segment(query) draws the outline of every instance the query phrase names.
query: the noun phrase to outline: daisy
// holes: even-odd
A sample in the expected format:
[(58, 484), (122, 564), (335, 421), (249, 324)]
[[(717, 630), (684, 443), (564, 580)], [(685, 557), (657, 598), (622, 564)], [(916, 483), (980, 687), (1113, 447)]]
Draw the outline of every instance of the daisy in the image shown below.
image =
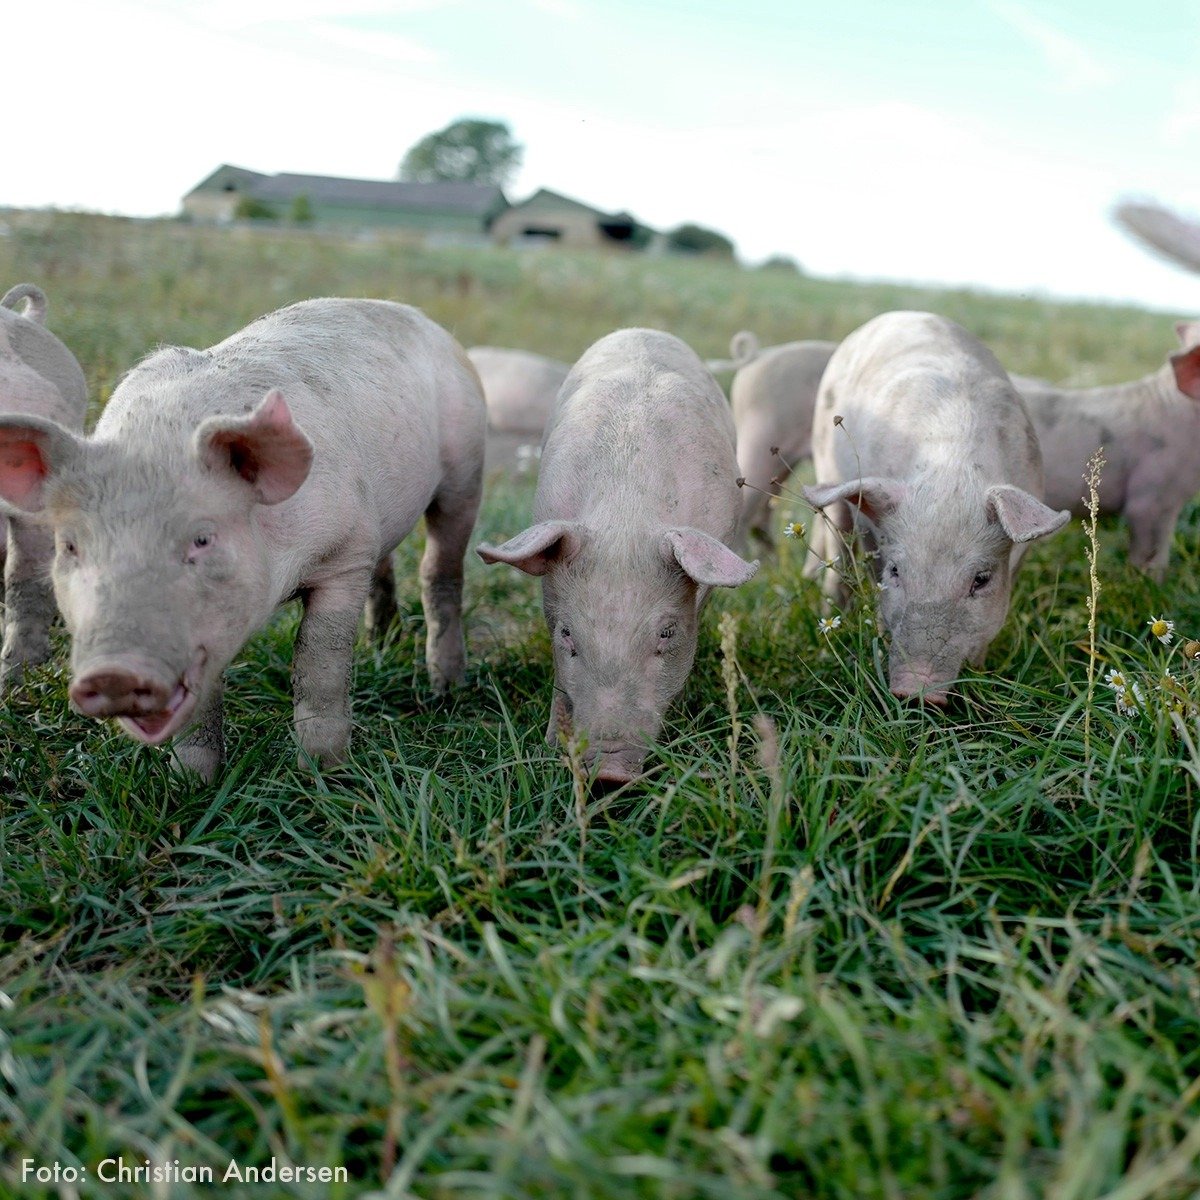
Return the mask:
[(1111, 669), (1104, 678), (1104, 683), (1117, 692), (1125, 692), (1127, 685), (1125, 677), (1121, 672), (1115, 669)]
[(1165, 618), (1152, 616), (1147, 622), (1150, 628), (1152, 635), (1165, 645), (1170, 645), (1174, 635), (1174, 622)]
[(802, 523), (793, 521), (784, 525), (783, 532), (784, 536), (789, 539), (803, 538), (806, 532), (805, 526)]
[(839, 629), (842, 623), (842, 619), (840, 615), (830, 617), (820, 617), (818, 627), (819, 631), (827, 636)]

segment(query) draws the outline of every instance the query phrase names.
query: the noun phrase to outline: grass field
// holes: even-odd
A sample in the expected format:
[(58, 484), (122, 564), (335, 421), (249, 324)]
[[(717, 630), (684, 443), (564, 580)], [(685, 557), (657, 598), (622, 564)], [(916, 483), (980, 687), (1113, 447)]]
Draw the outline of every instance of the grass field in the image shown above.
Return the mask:
[[(1077, 523), (1028, 555), (1005, 629), (947, 714), (900, 705), (886, 691), (886, 648), (862, 610), (829, 636), (790, 542), (747, 586), (713, 599), (688, 689), (672, 710), (648, 783), (589, 798), (542, 739), (549, 696), (549, 650), (533, 580), (469, 562), (470, 683), (446, 702), (434, 702), (423, 675), (416, 536), (397, 553), (402, 617), (384, 647), (358, 646), (352, 762), (321, 779), (297, 771), (290, 727), (291, 610), (248, 646), (229, 676), (230, 769), (213, 788), (189, 788), (169, 773), (163, 757), (67, 710), (61, 653), (0, 716), (0, 1195), (711, 1198), (1174, 1200), (1200, 1195), (1200, 727), (1170, 718), (1154, 688), (1167, 668), (1200, 701), (1200, 682), (1181, 645), (1200, 634), (1200, 509), (1180, 522), (1168, 584), (1155, 587), (1125, 566), (1123, 529), (1101, 523), (1097, 676), (1117, 667), (1143, 683), (1145, 710), (1121, 716), (1103, 683), (1088, 700), (1086, 541)], [(670, 329), (712, 358), (742, 326), (771, 341), (844, 335), (880, 310), (930, 307), (978, 332), (1013, 370), (1086, 384), (1132, 378), (1156, 368), (1173, 343), (1173, 314), (808, 279), (694, 261), (441, 249), (71, 216), (12, 218), (0, 245), (0, 282), (36, 281), (50, 294), (50, 326), (77, 352), (99, 404), (128, 365), (161, 341), (208, 346), (263, 312), (309, 295), (388, 296), (417, 304), (460, 337), (573, 358), (598, 335), (631, 323)], [(216, 1184), (98, 1184), (98, 1163), (114, 1157), (213, 1168)], [(478, 538), (509, 536), (527, 523), (529, 479), (491, 482)], [(347, 1168), (349, 1183), (219, 1183), (231, 1159), (244, 1169), (270, 1162)], [(88, 1170), (84, 1185), (21, 1184), (21, 1159)], [(1173, 618), (1180, 636), (1169, 649), (1149, 637), (1150, 615)]]

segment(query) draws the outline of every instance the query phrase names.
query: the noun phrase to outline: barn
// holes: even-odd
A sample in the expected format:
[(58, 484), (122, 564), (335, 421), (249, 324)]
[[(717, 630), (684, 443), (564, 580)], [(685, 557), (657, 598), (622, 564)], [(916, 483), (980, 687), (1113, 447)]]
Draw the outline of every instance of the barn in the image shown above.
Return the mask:
[(268, 175), (224, 163), (182, 197), (183, 216), (199, 222), (227, 224), (249, 209), (261, 216), (285, 220), (296, 215), (297, 205), (307, 210), (314, 227), (344, 229), (387, 229), (412, 232), (436, 239), (484, 242), (494, 221), (509, 205), (497, 186), (457, 182), (418, 183), (283, 173)]
[(525, 200), (509, 207), (495, 219), (490, 230), (494, 241), (509, 245), (545, 244), (573, 248), (592, 248), (609, 247), (629, 249), (643, 249), (654, 236), (654, 232), (625, 212), (607, 213), (544, 187)]

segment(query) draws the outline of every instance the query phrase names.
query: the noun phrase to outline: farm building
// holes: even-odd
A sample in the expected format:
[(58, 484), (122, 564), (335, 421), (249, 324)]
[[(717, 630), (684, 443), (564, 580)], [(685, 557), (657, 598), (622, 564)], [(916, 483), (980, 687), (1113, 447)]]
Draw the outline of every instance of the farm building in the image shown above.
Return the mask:
[(642, 225), (627, 213), (606, 213), (566, 196), (543, 188), (521, 203), (510, 206), (496, 218), (491, 228), (492, 239), (504, 244), (553, 244), (571, 248), (616, 247), (641, 248), (654, 236), (653, 231)]
[(228, 223), (234, 220), (243, 201), (253, 204), (263, 216), (271, 213), (281, 219), (289, 218), (297, 203), (306, 206), (316, 227), (393, 229), (458, 240), (485, 240), (495, 218), (509, 206), (501, 190), (497, 186), (456, 182), (418, 183), (294, 174), (268, 175), (225, 164), (221, 166), (183, 197), (182, 212), (198, 222)]

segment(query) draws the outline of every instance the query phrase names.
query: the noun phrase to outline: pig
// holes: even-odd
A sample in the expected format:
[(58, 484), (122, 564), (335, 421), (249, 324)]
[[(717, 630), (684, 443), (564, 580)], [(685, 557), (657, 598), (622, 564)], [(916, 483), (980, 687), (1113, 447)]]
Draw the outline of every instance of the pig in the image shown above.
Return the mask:
[[(88, 390), (83, 373), (73, 354), (45, 326), (47, 303), (43, 290), (29, 283), (15, 285), (0, 300), (0, 410), (51, 420), (76, 433), (83, 430)], [(56, 610), (49, 578), (54, 538), (44, 525), (18, 510), (6, 511), (0, 541), (0, 559), (3, 565), (3, 638), (0, 653), (0, 695), (20, 681), (27, 669), (50, 658), (50, 629)]]
[(480, 378), (486, 404), (489, 432), (532, 435), (539, 443), (558, 391), (570, 370), (566, 363), (526, 351), (485, 346), (475, 346), (466, 351)]
[(487, 409), (488, 425), (487, 454), (489, 465), (501, 465), (515, 455), (518, 461), (522, 460), (524, 447), (536, 448), (540, 444), (545, 425), (557, 394), (570, 369), (568, 364), (522, 350), (477, 345), (467, 351), (481, 381)]
[(737, 545), (744, 548), (752, 534), (769, 544), (769, 502), (796, 466), (810, 456), (813, 411), (822, 374), (837, 345), (833, 342), (804, 340), (783, 344), (763, 350), (737, 371), (731, 386), (731, 402), (737, 434), (737, 454), (740, 474), (744, 479)]
[(1200, 390), (1186, 381), (1189, 371), (1193, 380), (1200, 371), (1200, 322), (1179, 322), (1175, 328), (1183, 347), (1155, 372), (1130, 383), (1085, 389), (1060, 388), (1044, 381), (1017, 376), (1012, 379), (1025, 402), (1037, 430), (1045, 462), (1045, 501), (1053, 508), (1068, 508), (1076, 516), (1086, 515), (1083, 475), (1091, 456), (1102, 447), (1106, 461), (1098, 487), (1100, 513), (1122, 513), (1129, 527), (1129, 562), (1159, 582), (1165, 577), (1175, 524), (1184, 506), (1200, 488)]
[(350, 661), (359, 616), (367, 602), (367, 630), (378, 635), (394, 611), (391, 551), (424, 513), (428, 541), (419, 571), (427, 626), (427, 667), (435, 691), (463, 678), (465, 658), (461, 618), (462, 563), (480, 499), (485, 413), (477, 375), (458, 342), (415, 308), (389, 301), (324, 298), (301, 302), (264, 316), (207, 351), (173, 346), (153, 353), (122, 378), (89, 439), (44, 416), (0, 415), (0, 496), (22, 512), (48, 521), (55, 534), (53, 586), (72, 640), (70, 698), (80, 713), (113, 718), (136, 741), (159, 746), (175, 736), (174, 762), (209, 781), (223, 762), (222, 672), (248, 638), (285, 601), (298, 597), (304, 608), (294, 650), (294, 721), (302, 765), (335, 766), (350, 747)]
[(586, 739), (584, 758), (599, 783), (622, 784), (639, 776), (649, 746), (659, 734), (667, 705), (684, 685), (695, 656), (699, 616), (713, 586), (736, 586), (751, 578), (758, 567), (730, 550), (739, 510), (733, 421), (722, 391), (694, 352), (672, 334), (646, 329), (624, 329), (600, 339), (579, 360), (564, 383), (547, 426), (534, 505), (534, 524), (502, 545), (476, 547), (484, 562), (509, 564), (543, 580), (543, 609), (553, 645), (554, 687), (547, 741), (577, 734)]
[[(877, 317), (850, 335), (833, 354), (821, 383), (814, 416), (813, 453), (817, 484), (803, 489), (804, 496), (827, 520), (815, 520), (812, 553), (805, 572), (812, 578), (839, 552), (839, 534), (857, 529), (875, 559), (881, 621), (890, 634), (889, 681), (892, 694), (944, 707), (964, 659), (978, 668), (1007, 614), (1014, 573), (1030, 541), (1053, 534), (1071, 517), (1042, 503), (1042, 460), (1034, 427), (1021, 399), (995, 357), (978, 339), (948, 319), (923, 312), (893, 312)], [(834, 570), (826, 570), (823, 589), (828, 597), (845, 601), (845, 588)]]

